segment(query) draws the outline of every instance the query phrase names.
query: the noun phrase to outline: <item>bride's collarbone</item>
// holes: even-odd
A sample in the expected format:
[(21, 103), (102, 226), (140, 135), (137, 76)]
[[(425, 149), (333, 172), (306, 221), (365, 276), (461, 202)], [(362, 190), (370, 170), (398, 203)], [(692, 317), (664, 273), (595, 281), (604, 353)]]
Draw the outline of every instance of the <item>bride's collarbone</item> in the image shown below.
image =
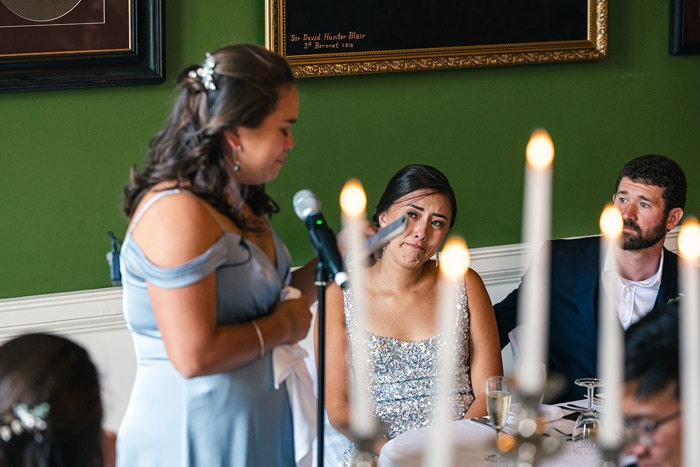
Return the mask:
[(374, 285), (370, 284), (368, 292), (371, 303), (379, 304), (381, 308), (400, 309), (414, 306), (429, 307), (435, 305), (437, 298), (437, 289), (433, 284), (427, 283), (404, 289), (397, 289), (383, 286), (375, 281)]

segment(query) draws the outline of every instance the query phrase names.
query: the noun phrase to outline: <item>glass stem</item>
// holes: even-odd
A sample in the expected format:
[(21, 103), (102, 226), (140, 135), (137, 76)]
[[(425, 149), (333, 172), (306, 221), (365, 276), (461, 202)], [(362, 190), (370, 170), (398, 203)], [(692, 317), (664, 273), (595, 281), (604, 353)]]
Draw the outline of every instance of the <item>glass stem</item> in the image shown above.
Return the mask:
[(594, 389), (593, 386), (589, 385), (587, 388), (588, 390), (587, 394), (588, 404), (588, 411), (590, 412), (592, 411), (592, 407), (593, 393)]

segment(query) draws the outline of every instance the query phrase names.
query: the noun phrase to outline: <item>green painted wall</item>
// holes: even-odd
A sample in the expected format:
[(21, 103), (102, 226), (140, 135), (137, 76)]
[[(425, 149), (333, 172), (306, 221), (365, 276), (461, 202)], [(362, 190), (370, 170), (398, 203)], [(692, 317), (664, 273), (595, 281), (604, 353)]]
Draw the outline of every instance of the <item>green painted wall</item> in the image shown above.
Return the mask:
[[(297, 190), (309, 187), (323, 200), (326, 217), (337, 229), (339, 222), (337, 197), (342, 184), (350, 177), (358, 177), (365, 185), (372, 207), (389, 177), (400, 167), (413, 161), (433, 164), (447, 173), (458, 195), (459, 213), (455, 229), (473, 247), (517, 243), (520, 236), (524, 147), (532, 129), (542, 126), (549, 130), (555, 143), (553, 236), (562, 237), (596, 233), (599, 212), (612, 193), (616, 172), (631, 157), (652, 152), (670, 155), (683, 166), (692, 183), (686, 213), (700, 213), (698, 134), (700, 127), (700, 55), (678, 57), (667, 55), (668, 3), (651, 0), (615, 0), (609, 2), (609, 59), (597, 62), (522, 66), (307, 79), (297, 82), (301, 98), (300, 119), (294, 130), (296, 144), (279, 178), (268, 186), (284, 211), (272, 220), (299, 265), (312, 255), (303, 225), (292, 212), (290, 199)], [(185, 65), (200, 61), (206, 51), (231, 42), (264, 42), (264, 1), (256, 0), (187, 2), (168, 0), (166, 19), (168, 80), (165, 85), (9, 94), (0, 95), (0, 298), (105, 287), (109, 285), (105, 253), (108, 248), (107, 229), (123, 235), (126, 222), (120, 212), (121, 191), (133, 163), (143, 164), (148, 140), (161, 126), (174, 98), (174, 78)]]

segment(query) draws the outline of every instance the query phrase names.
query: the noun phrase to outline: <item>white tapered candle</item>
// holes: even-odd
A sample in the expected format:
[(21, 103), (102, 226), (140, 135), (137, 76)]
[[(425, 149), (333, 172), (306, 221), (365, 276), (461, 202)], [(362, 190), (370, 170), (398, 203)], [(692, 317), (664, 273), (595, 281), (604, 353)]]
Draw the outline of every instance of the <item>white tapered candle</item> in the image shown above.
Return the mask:
[[(516, 368), (517, 381), (521, 391), (528, 395), (541, 394), (544, 382), (541, 376), (541, 363), (546, 363), (546, 353), (548, 342), (549, 314), (549, 262), (550, 254), (548, 248), (542, 248), (539, 254), (534, 254), (519, 300), (519, 322), (523, 327), (520, 360)], [(526, 153), (527, 157), (522, 232), (523, 241), (534, 253), (542, 243), (550, 238), (551, 224), (551, 199), (552, 165), (554, 150), (551, 138), (545, 130), (541, 129), (533, 132), (527, 146)]]
[(439, 333), (444, 341), (439, 357), (439, 379), (437, 383), (436, 401), (436, 424), (431, 433), (431, 440), (424, 461), (424, 466), (452, 466), (452, 449), (451, 428), (452, 410), (454, 399), (455, 379), (455, 370), (454, 351), (456, 347), (457, 297), (456, 281), (463, 278), (469, 265), (469, 254), (465, 242), (459, 238), (451, 238), (446, 243), (439, 257), (440, 276), (438, 287), (438, 325)]
[[(599, 292), (599, 301), (601, 308), (601, 320), (599, 326), (599, 335), (598, 366), (604, 386), (605, 397), (602, 403), (601, 424), (599, 435), (600, 444), (604, 448), (618, 448), (621, 440), (622, 430), (621, 393), (623, 378), (623, 370), (624, 348), (623, 333), (618, 314), (616, 286), (616, 259), (613, 259), (613, 271), (603, 275), (604, 283)], [(600, 258), (600, 264), (603, 264), (608, 253), (614, 256), (614, 247), (622, 232), (623, 222), (620, 212), (614, 205), (608, 204), (603, 211), (600, 220), (601, 235)]]
[(366, 207), (367, 199), (360, 181), (350, 180), (345, 185), (340, 195), (340, 204), (343, 216), (343, 223), (348, 242), (348, 252), (347, 256), (354, 315), (352, 320), (354, 324), (351, 353), (352, 357), (351, 418), (351, 431), (358, 437), (371, 437), (374, 429), (374, 422), (370, 409), (370, 396), (368, 390), (369, 375), (368, 370), (368, 358), (365, 344), (367, 336), (364, 270), (365, 244), (362, 230), (366, 217)]
[(680, 377), (683, 418), (683, 465), (688, 466), (692, 465), (700, 459), (700, 426), (698, 422), (700, 418), (700, 367), (698, 360), (700, 353), (700, 277), (698, 269), (698, 262), (700, 255), (700, 226), (695, 218), (684, 222), (679, 234), (678, 243), (680, 252), (682, 257), (679, 265), (680, 291), (683, 296), (680, 302), (680, 353), (681, 373)]

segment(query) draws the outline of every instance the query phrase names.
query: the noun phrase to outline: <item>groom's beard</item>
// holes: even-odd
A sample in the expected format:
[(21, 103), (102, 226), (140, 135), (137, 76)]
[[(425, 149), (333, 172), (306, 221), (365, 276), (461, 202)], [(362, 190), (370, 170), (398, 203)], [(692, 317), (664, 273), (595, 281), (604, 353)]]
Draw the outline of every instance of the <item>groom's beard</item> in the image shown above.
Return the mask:
[(652, 228), (648, 231), (643, 233), (640, 227), (632, 220), (624, 220), (624, 226), (635, 230), (636, 234), (627, 233), (623, 233), (622, 242), (622, 250), (639, 250), (648, 248), (656, 244), (660, 240), (664, 238), (667, 232), (665, 226), (665, 220)]

